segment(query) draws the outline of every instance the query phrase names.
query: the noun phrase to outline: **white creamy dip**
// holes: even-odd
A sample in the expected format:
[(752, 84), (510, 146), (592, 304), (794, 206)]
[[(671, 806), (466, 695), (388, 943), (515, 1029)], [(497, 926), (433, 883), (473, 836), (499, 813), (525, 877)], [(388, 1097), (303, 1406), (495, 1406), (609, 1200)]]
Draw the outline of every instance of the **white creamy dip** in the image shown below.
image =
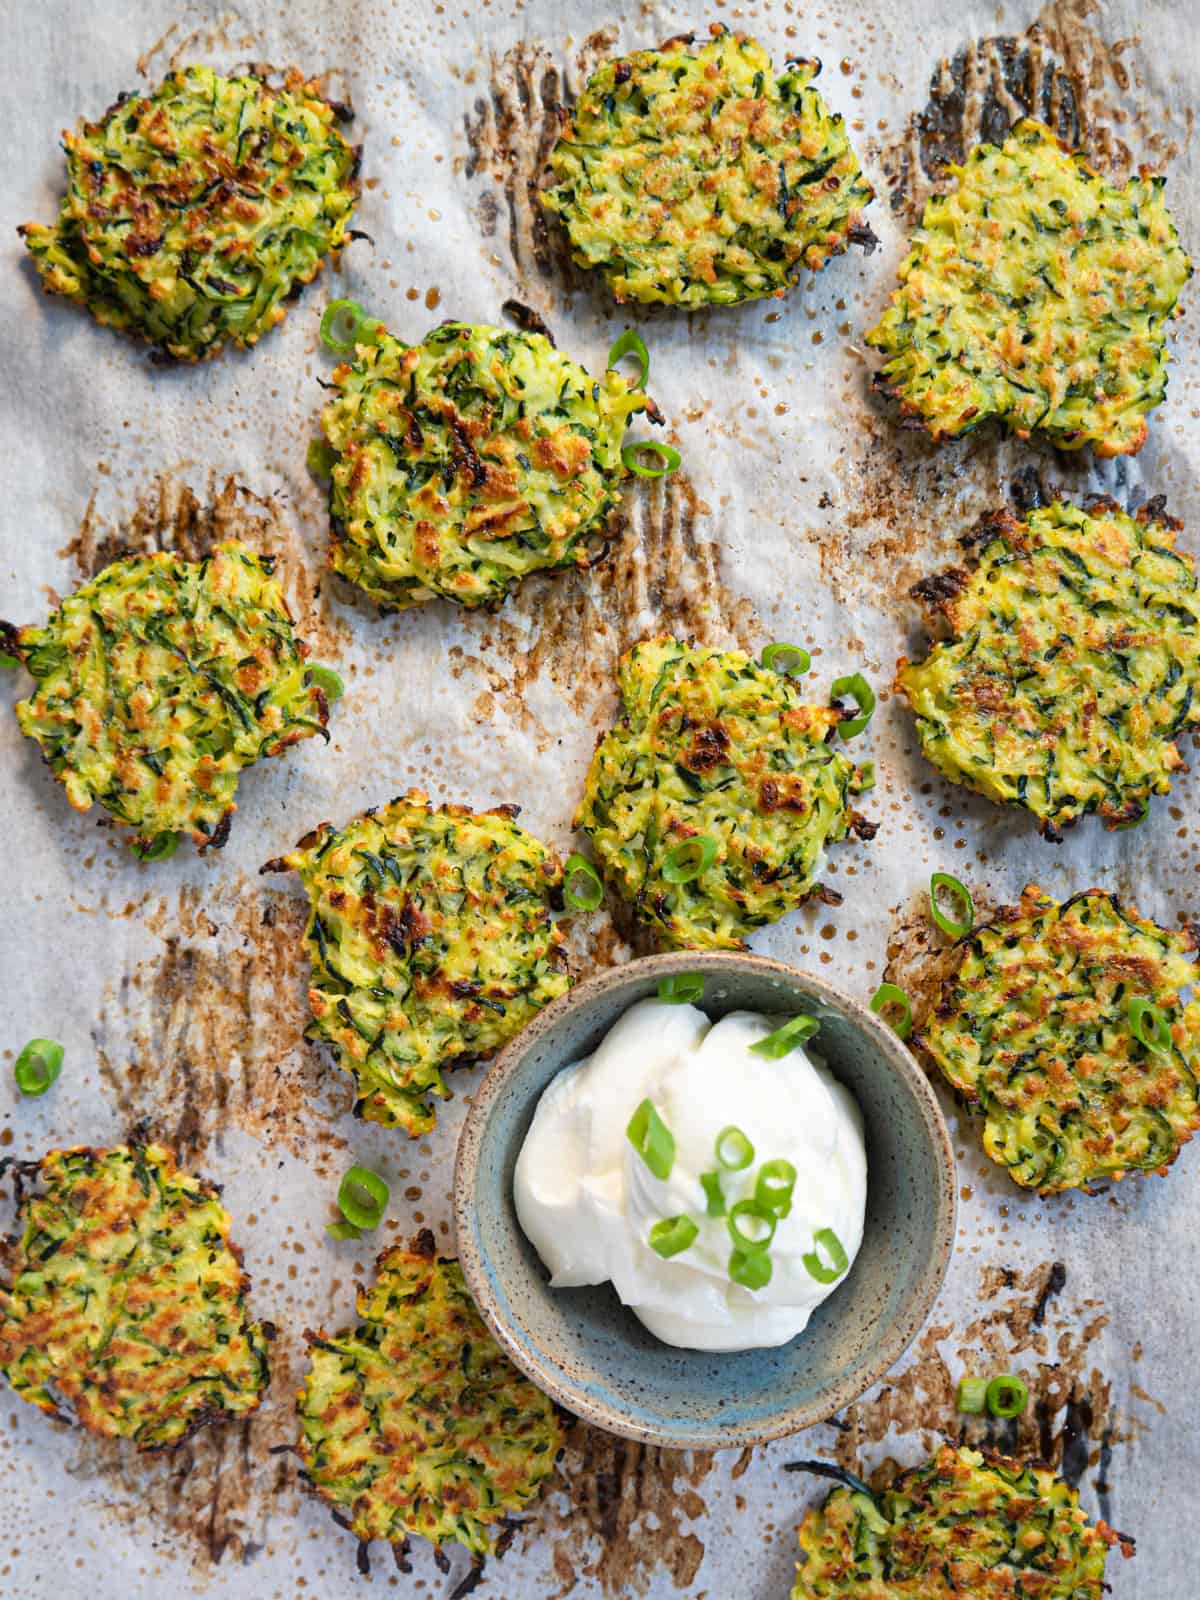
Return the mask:
[[(620, 1298), (661, 1341), (684, 1348), (729, 1351), (784, 1344), (804, 1329), (814, 1309), (837, 1288), (849, 1267), (828, 1283), (813, 1275), (805, 1256), (828, 1276), (831, 1256), (815, 1236), (831, 1229), (851, 1264), (861, 1244), (866, 1198), (866, 1158), (861, 1113), (851, 1094), (800, 1046), (773, 1060), (750, 1049), (785, 1020), (741, 1011), (713, 1023), (695, 1006), (652, 1000), (638, 1002), (612, 1028), (593, 1055), (561, 1071), (542, 1095), (517, 1163), (513, 1185), (518, 1218), (559, 1288), (612, 1282)], [(759, 1170), (766, 1161), (790, 1163), (796, 1173), (788, 1214), (778, 1217), (769, 1246), (770, 1282), (754, 1290), (730, 1280), (729, 1267), (734, 1244), (727, 1215), (711, 1216), (700, 1174), (717, 1172), (725, 1209), (755, 1196)], [(675, 1143), (673, 1162), (667, 1179), (656, 1177), (627, 1135), (631, 1116), (648, 1099)], [(654, 1224), (684, 1216), (697, 1226), (694, 1241), (667, 1259), (649, 1247)], [(717, 1138), (732, 1125), (754, 1149), (743, 1169), (730, 1171), (716, 1160)]]

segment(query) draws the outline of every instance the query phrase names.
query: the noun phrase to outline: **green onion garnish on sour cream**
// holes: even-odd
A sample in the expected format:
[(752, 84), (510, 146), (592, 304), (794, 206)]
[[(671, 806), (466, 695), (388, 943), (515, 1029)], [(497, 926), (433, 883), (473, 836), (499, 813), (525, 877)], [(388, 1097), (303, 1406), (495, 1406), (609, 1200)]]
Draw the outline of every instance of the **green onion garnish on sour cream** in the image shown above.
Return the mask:
[[(607, 1282), (653, 1337), (677, 1348), (717, 1352), (779, 1347), (795, 1337), (821, 1302), (839, 1290), (862, 1241), (866, 1207), (867, 1157), (861, 1117), (850, 1093), (804, 1045), (816, 1023), (810, 1015), (782, 1018), (734, 1009), (714, 1020), (688, 1001), (703, 1000), (703, 976), (686, 970), (662, 980), (663, 989), (627, 1006), (583, 1060), (566, 1061), (542, 1094), (516, 1162), (512, 1192), (519, 1222), (549, 1272), (551, 1290)], [(714, 977), (707, 986), (715, 1004), (736, 1007), (739, 997)]]

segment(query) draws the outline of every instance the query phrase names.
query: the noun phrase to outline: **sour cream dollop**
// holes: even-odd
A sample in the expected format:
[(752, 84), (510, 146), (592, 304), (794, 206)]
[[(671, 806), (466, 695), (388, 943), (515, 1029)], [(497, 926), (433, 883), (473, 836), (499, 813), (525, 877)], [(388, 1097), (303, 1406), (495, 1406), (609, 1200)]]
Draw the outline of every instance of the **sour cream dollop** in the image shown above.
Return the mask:
[[(842, 1282), (820, 1282), (803, 1263), (819, 1230), (833, 1229), (851, 1264), (863, 1240), (867, 1166), (861, 1113), (851, 1094), (801, 1046), (773, 1060), (750, 1049), (785, 1019), (746, 1012), (732, 1013), (714, 1024), (695, 1006), (648, 1000), (637, 1003), (614, 1025), (593, 1055), (561, 1071), (544, 1092), (515, 1166), (514, 1195), (520, 1223), (550, 1272), (553, 1288), (612, 1282), (619, 1297), (657, 1338), (673, 1346), (716, 1352), (783, 1345), (804, 1329), (812, 1313)], [(788, 1160), (797, 1172), (789, 1214), (778, 1220), (770, 1246), (770, 1283), (754, 1291), (730, 1280), (732, 1242), (726, 1216), (709, 1217), (701, 1174), (719, 1170), (726, 1207), (754, 1196), (758, 1170), (768, 1160)], [(656, 1177), (626, 1135), (631, 1116), (648, 1098), (674, 1138), (674, 1163), (666, 1180)], [(663, 1259), (647, 1242), (655, 1222), (686, 1215), (699, 1227), (695, 1240), (681, 1253)], [(742, 1171), (719, 1169), (715, 1151), (719, 1134), (732, 1124), (753, 1145), (754, 1157)]]

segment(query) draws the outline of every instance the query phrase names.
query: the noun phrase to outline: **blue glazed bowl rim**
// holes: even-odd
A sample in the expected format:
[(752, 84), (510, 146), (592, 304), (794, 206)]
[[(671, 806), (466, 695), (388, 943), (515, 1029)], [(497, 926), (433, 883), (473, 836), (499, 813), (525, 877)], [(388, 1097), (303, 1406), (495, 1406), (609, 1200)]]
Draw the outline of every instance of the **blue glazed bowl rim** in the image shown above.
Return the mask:
[[(763, 1443), (801, 1431), (835, 1414), (868, 1390), (897, 1362), (927, 1319), (945, 1279), (953, 1251), (957, 1216), (957, 1167), (944, 1117), (926, 1073), (890, 1027), (865, 1005), (814, 974), (747, 951), (681, 951), (641, 957), (593, 975), (550, 1004), (498, 1054), (473, 1095), (457, 1144), (453, 1194), (458, 1256), (466, 1283), (493, 1337), (516, 1367), (569, 1412), (611, 1433), (643, 1443), (672, 1448), (736, 1448)], [(581, 1390), (549, 1351), (529, 1345), (501, 1314), (488, 1272), (496, 1271), (481, 1242), (475, 1203), (479, 1162), (489, 1118), (504, 1087), (541, 1036), (572, 1011), (584, 1009), (596, 998), (647, 979), (700, 971), (735, 981), (739, 971), (781, 980), (820, 1004), (830, 1006), (869, 1036), (889, 1067), (904, 1081), (917, 1103), (937, 1174), (932, 1252), (910, 1296), (880, 1338), (875, 1359), (828, 1387), (819, 1399), (779, 1411), (762, 1423), (723, 1421), (702, 1437), (693, 1427), (676, 1432), (667, 1418), (652, 1427)]]

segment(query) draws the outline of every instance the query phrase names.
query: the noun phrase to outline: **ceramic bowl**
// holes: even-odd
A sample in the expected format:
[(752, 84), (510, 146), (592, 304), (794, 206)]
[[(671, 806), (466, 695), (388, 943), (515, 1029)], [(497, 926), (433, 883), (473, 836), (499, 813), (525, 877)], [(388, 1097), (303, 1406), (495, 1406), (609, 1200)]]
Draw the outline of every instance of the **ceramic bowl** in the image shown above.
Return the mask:
[[(956, 1232), (955, 1162), (940, 1107), (923, 1072), (891, 1030), (863, 1005), (808, 974), (751, 954), (682, 952), (645, 958), (601, 973), (552, 1004), (501, 1053), (477, 1089), (460, 1137), (454, 1180), (459, 1255), (467, 1283), (494, 1336), (516, 1365), (569, 1411), (613, 1433), (659, 1446), (719, 1448), (759, 1443), (806, 1428), (846, 1406), (881, 1377), (903, 1352), (928, 1315), (944, 1278)], [(819, 1055), (854, 1095), (864, 1115), (868, 1160), (868, 1194), (863, 1244), (848, 1276), (816, 1311), (804, 1332), (782, 1347), (721, 1355), (677, 1349), (658, 1342), (619, 1301), (610, 1285), (553, 1291), (536, 1251), (519, 1227), (511, 1191), (515, 1163), (541, 1094), (558, 1071), (589, 1053), (632, 1003), (654, 994), (661, 976), (702, 971), (707, 981), (702, 1007), (713, 1019), (738, 1008), (780, 1014), (806, 1009), (820, 1017)]]

